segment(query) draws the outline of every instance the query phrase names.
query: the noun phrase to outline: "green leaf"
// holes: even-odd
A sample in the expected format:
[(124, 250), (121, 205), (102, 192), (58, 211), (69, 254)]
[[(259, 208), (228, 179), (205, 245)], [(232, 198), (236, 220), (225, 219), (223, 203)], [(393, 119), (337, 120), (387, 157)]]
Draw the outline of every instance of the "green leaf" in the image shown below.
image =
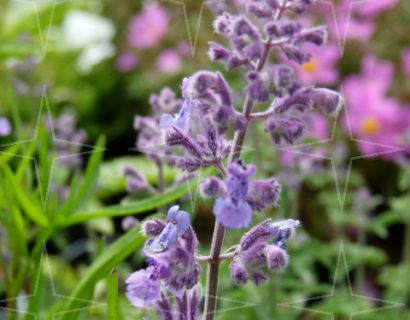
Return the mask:
[(20, 148), (21, 146), (21, 144), (16, 144), (12, 145), (8, 148), (5, 150), (0, 152), (0, 167), (4, 166), (5, 165), (13, 158)]
[(107, 285), (107, 293), (108, 315), (108, 319), (111, 320), (117, 320), (121, 318), (119, 315), (120, 315), (120, 311), (118, 301), (118, 278), (116, 268), (112, 269), (110, 273), (106, 279)]
[[(198, 186), (199, 178), (197, 177), (190, 181), (189, 185), (185, 183), (159, 194), (137, 201), (131, 201), (126, 204), (109, 206), (104, 208), (81, 212), (79, 212), (59, 222), (58, 227), (65, 227), (84, 222), (89, 220), (104, 217), (114, 217), (142, 213), (168, 204), (180, 198), (189, 192), (190, 189), (194, 189)], [(207, 176), (211, 171), (207, 170)]]
[(122, 236), (111, 245), (99, 256), (97, 258), (82, 277), (77, 285), (69, 295), (70, 299), (58, 309), (59, 314), (62, 314), (61, 319), (77, 319), (78, 309), (84, 306), (84, 302), (80, 299), (89, 299), (89, 295), (96, 282), (106, 277), (113, 268), (142, 246), (145, 240), (145, 236), (140, 232), (140, 228), (137, 226)]
[(27, 195), (18, 183), (10, 168), (7, 165), (4, 169), (5, 175), (10, 184), (11, 187), (15, 195), (17, 200), (24, 211), (31, 220), (39, 225), (39, 226), (46, 227), (49, 225), (49, 222), (41, 207), (39, 207), (37, 203), (33, 202), (31, 198)]
[(90, 199), (96, 187), (98, 179), (100, 167), (103, 157), (103, 151), (105, 144), (105, 137), (100, 137), (97, 142), (95, 148), (90, 157), (85, 173), (84, 178), (82, 182), (78, 188), (73, 187), (77, 185), (77, 181), (74, 181), (70, 189), (70, 193), (68, 198), (63, 205), (57, 216), (61, 218), (64, 218), (72, 213), (79, 208)]

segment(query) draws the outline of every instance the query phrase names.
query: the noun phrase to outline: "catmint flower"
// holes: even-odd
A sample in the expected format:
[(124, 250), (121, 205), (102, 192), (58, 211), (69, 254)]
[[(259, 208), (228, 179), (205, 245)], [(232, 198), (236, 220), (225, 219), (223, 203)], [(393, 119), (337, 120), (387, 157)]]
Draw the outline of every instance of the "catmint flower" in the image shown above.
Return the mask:
[(10, 121), (5, 117), (0, 117), (0, 137), (3, 136), (7, 136), (11, 133), (12, 129), (12, 127)]
[(266, 268), (270, 270), (281, 270), (285, 268), (289, 259), (287, 254), (285, 241), (289, 239), (293, 234), (296, 228), (300, 226), (300, 221), (291, 219), (274, 222), (269, 218), (253, 228), (243, 235), (234, 258), (230, 265), (231, 277), (236, 284), (241, 284), (246, 283), (248, 279), (252, 279), (257, 286), (263, 283), (268, 279), (264, 271)]
[(255, 168), (252, 164), (247, 166), (239, 160), (227, 166), (228, 174), (226, 181), (213, 176), (207, 178), (201, 181), (200, 186), (200, 193), (205, 197), (217, 197), (214, 205), (213, 212), (218, 222), (227, 227), (234, 228), (242, 228), (248, 226), (251, 220), (253, 210), (258, 211), (262, 211), (271, 206), (275, 206), (281, 189), (279, 184), (275, 178), (271, 178), (266, 180), (257, 180), (249, 181), (255, 172)]
[(126, 295), (130, 302), (135, 306), (140, 307), (144, 307), (149, 306), (153, 304), (160, 298), (161, 294), (159, 278), (158, 270), (154, 267), (150, 267), (146, 269), (139, 270), (133, 273), (127, 278), (125, 282), (127, 286), (127, 290)]
[[(133, 304), (139, 307), (148, 306), (153, 306), (158, 310), (163, 308), (166, 304), (167, 296), (164, 290), (168, 291), (179, 298), (184, 296), (188, 290), (196, 287), (201, 269), (196, 259), (198, 240), (190, 224), (190, 215), (184, 211), (179, 210), (179, 206), (172, 206), (167, 213), (167, 222), (156, 219), (151, 221), (147, 221), (142, 224), (143, 233), (152, 237), (146, 241), (143, 253), (147, 258), (148, 268), (133, 273), (126, 281), (127, 287), (127, 297)], [(191, 290), (189, 296), (191, 305), (189, 311), (196, 314), (199, 298)]]
[(239, 126), (243, 125), (243, 115), (239, 115), (233, 108), (233, 98), (229, 87), (221, 74), (207, 71), (200, 71), (188, 78), (184, 79), (182, 87), (182, 94), (184, 101), (181, 109), (177, 115), (165, 114), (161, 116), (160, 124), (167, 146), (180, 146), (184, 152), (176, 162), (178, 167), (188, 171), (193, 171), (200, 167), (208, 166), (216, 163), (225, 158), (228, 154), (230, 150), (230, 143), (224, 139), (223, 135), (229, 125), (235, 126)]
[(149, 249), (155, 252), (161, 252), (170, 247), (175, 246), (177, 237), (184, 233), (190, 224), (190, 216), (187, 212), (179, 210), (179, 206), (175, 205), (170, 208), (167, 214), (167, 219), (168, 223), (162, 231), (158, 236), (149, 240), (146, 245)]
[(245, 166), (240, 160), (229, 165), (228, 170), (228, 177), (226, 183), (227, 193), (227, 197), (223, 198), (218, 198), (215, 202), (213, 210), (217, 221), (226, 227), (237, 228), (242, 228), (248, 226), (252, 217), (252, 208), (246, 200), (246, 196), (248, 191), (248, 180), (255, 172), (255, 168), (253, 165)]

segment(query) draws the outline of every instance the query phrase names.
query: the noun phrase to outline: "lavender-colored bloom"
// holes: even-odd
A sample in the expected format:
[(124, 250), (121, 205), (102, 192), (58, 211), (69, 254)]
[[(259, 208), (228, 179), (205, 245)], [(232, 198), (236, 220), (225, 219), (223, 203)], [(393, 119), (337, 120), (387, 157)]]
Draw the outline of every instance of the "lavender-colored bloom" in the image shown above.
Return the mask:
[(227, 227), (234, 228), (242, 228), (248, 226), (252, 218), (252, 208), (246, 200), (246, 198), (248, 191), (248, 180), (255, 173), (255, 168), (253, 165), (245, 166), (242, 162), (238, 161), (231, 164), (228, 168), (228, 176), (226, 184), (227, 193), (227, 197), (223, 198), (218, 198), (215, 202), (213, 211), (218, 222)]
[(0, 117), (0, 137), (2, 136), (6, 136), (10, 134), (12, 130), (12, 128), (11, 124), (7, 118), (5, 117)]
[(285, 268), (289, 260), (286, 251), (285, 241), (290, 238), (296, 228), (300, 226), (300, 221), (290, 219), (274, 222), (268, 219), (249, 230), (241, 239), (238, 250), (230, 266), (232, 279), (237, 284), (244, 284), (248, 279), (252, 279), (256, 285), (260, 285), (268, 279), (263, 269), (276, 270), (281, 270)]
[(160, 297), (161, 293), (160, 289), (159, 276), (155, 268), (156, 267), (150, 267), (146, 269), (139, 270), (133, 273), (127, 278), (125, 282), (127, 286), (127, 290), (126, 295), (129, 300), (134, 306), (139, 307), (143, 307), (150, 306), (156, 302)]
[(190, 224), (190, 216), (187, 212), (179, 210), (179, 206), (175, 205), (170, 208), (167, 214), (167, 219), (168, 223), (162, 231), (157, 237), (150, 239), (145, 246), (154, 252), (161, 252), (168, 248), (176, 245), (177, 237), (181, 235), (186, 231)]
[(343, 99), (341, 95), (335, 91), (324, 88), (309, 88), (304, 91), (304, 94), (318, 105), (320, 109), (326, 113), (326, 114), (336, 116), (340, 110), (343, 103)]

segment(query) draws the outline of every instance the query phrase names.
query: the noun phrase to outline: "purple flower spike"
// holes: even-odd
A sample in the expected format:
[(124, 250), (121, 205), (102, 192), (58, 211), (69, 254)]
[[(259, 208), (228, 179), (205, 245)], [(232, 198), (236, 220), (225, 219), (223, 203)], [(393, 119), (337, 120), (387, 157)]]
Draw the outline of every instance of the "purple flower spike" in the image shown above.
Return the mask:
[(155, 274), (155, 267), (150, 267), (146, 269), (139, 270), (133, 273), (127, 278), (125, 282), (127, 286), (127, 290), (126, 295), (130, 302), (134, 305), (138, 307), (144, 307), (153, 305), (160, 297), (161, 293), (160, 288), (159, 276)]

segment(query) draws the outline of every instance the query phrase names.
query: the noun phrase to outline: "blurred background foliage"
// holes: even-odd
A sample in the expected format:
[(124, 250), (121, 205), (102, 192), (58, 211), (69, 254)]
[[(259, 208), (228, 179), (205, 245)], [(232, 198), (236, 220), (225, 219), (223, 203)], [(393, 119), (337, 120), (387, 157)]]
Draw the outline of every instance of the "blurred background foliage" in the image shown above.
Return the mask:
[[(143, 239), (137, 227), (127, 232), (122, 227), (124, 216), (135, 215), (141, 221), (148, 216), (161, 215), (161, 208), (177, 201), (193, 215), (193, 224), (201, 242), (201, 253), (208, 253), (213, 221), (211, 202), (200, 199), (195, 192), (198, 178), (178, 186), (172, 184), (184, 175), (177, 169), (165, 167), (166, 191), (156, 196), (143, 192), (127, 195), (123, 167), (130, 166), (143, 172), (151, 185), (158, 186), (158, 167), (134, 149), (137, 134), (133, 127), (133, 116), (150, 114), (149, 96), (167, 85), (180, 94), (181, 79), (199, 69), (222, 69), (207, 59), (208, 41), (218, 38), (212, 31), (213, 11), (200, 1), (184, 1), (186, 12), (180, 3), (162, 1), (158, 3), (167, 13), (169, 20), (165, 33), (155, 44), (147, 48), (135, 48), (129, 42), (130, 22), (150, 2), (95, 0), (69, 1), (7, 1), (0, 2), (0, 116), (8, 119), (12, 127), (11, 132), (0, 137), (0, 319), (28, 319), (38, 312), (39, 318), (107, 319), (107, 299), (109, 309), (119, 307), (113, 319), (139, 319), (146, 315), (156, 316), (148, 310), (137, 310), (129, 304), (124, 295), (124, 278), (132, 271), (143, 266), (143, 258), (139, 252)], [(273, 148), (258, 124), (252, 127), (248, 140), (257, 151), (244, 153), (245, 160), (258, 163), (260, 177), (276, 175), (283, 187), (279, 206), (256, 218), (255, 224), (268, 216), (276, 219), (292, 217), (302, 220), (303, 228), (290, 246), (291, 266), (283, 273), (277, 274), (265, 285), (257, 287), (250, 283), (238, 288), (230, 279), (227, 264), (222, 266), (220, 312), (217, 319), (331, 319), (347, 319), (354, 314), (354, 319), (410, 319), (410, 169), (407, 155), (398, 160), (379, 157), (360, 157), (363, 152), (354, 139), (350, 139), (345, 127), (339, 123), (331, 142), (318, 147), (328, 156), (334, 156), (334, 161), (292, 159), (290, 164), (283, 160), (285, 152)], [(410, 101), (410, 82), (402, 58), (404, 48), (410, 45), (410, 1), (401, 0), (372, 18), (375, 28), (367, 42), (348, 38), (343, 56), (335, 66), (341, 77), (330, 85), (338, 89), (348, 75), (360, 74), (363, 57), (370, 54), (382, 61), (389, 61), (396, 69), (387, 94), (408, 109), (401, 117), (407, 117)], [(71, 166), (62, 165), (56, 157), (61, 150), (53, 148), (56, 140), (47, 123), (48, 109), (56, 122), (59, 116), (69, 113), (88, 138), (68, 154), (81, 153), (81, 161)], [(239, 72), (225, 73), (233, 90), (240, 88), (244, 81)], [(242, 231), (231, 231), (226, 242), (227, 248), (239, 241)], [(157, 57), (169, 49), (179, 53), (161, 64)], [(123, 66), (120, 59), (123, 52), (132, 55), (131, 64)], [(226, 1), (226, 6), (238, 11), (237, 1)], [(323, 22), (322, 15), (312, 12), (312, 20)], [(312, 136), (306, 142), (316, 142), (325, 138)], [(404, 145), (408, 148), (410, 139), (408, 127)], [(236, 103), (241, 103), (242, 93), (237, 92)], [(331, 36), (329, 41), (336, 46), (337, 40)], [(306, 152), (311, 155), (317, 148), (310, 148)], [(357, 161), (350, 162), (350, 157), (359, 157)], [(73, 135), (67, 140), (76, 143)], [(326, 135), (332, 131), (330, 122)]]

